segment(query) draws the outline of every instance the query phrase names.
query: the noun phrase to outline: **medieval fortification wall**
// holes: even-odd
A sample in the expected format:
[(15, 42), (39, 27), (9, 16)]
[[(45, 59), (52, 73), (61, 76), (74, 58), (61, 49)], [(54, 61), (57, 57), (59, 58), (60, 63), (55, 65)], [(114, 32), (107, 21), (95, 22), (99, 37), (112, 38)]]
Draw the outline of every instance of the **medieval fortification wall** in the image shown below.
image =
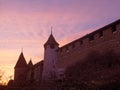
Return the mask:
[(61, 46), (58, 52), (58, 58), (59, 58), (58, 62), (58, 66), (61, 68), (65, 68), (75, 63), (75, 62), (84, 60), (84, 59), (89, 53), (94, 51), (98, 52), (103, 53), (106, 51), (110, 50), (114, 50), (115, 52), (120, 53), (120, 20), (118, 20), (114, 22), (95, 31), (80, 38), (72, 42), (67, 44), (62, 47)]

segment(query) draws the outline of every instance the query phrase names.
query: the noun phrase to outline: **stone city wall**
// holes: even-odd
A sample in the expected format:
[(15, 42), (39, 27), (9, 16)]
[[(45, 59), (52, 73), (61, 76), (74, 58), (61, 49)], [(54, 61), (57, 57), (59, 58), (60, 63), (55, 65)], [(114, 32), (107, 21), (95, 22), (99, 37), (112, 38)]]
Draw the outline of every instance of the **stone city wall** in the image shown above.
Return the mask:
[(95, 51), (103, 53), (104, 52), (108, 50), (113, 50), (118, 53), (120, 53), (120, 20), (117, 21), (112, 23), (97, 30), (78, 39), (61, 47), (60, 48), (58, 52), (58, 64), (59, 68), (65, 68), (73, 64), (78, 61), (83, 61), (86, 56), (91, 52)]

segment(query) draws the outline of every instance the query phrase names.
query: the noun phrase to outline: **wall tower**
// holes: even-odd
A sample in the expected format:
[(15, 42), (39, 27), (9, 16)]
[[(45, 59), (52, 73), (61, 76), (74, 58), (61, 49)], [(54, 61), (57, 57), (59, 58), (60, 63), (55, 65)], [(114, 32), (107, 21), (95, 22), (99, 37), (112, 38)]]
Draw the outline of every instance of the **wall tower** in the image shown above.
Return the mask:
[(14, 68), (15, 70), (14, 77), (14, 81), (17, 86), (21, 86), (25, 84), (22, 82), (25, 82), (26, 78), (26, 73), (28, 68), (27, 65), (26, 61), (24, 57), (23, 53), (22, 51), (17, 62)]
[(42, 78), (43, 82), (45, 79), (45, 81), (50, 80), (55, 80), (56, 76), (56, 70), (57, 72), (56, 63), (58, 59), (57, 52), (57, 51), (59, 47), (58, 48), (59, 45), (56, 41), (52, 34), (52, 31), (47, 41), (44, 45), (44, 62), (43, 71)]

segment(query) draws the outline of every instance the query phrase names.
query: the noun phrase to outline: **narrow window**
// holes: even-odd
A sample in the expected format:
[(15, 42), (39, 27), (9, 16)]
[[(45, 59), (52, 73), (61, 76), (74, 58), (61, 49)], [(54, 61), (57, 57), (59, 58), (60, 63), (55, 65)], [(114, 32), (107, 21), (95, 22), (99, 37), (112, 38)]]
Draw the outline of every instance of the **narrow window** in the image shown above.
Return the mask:
[(99, 37), (103, 37), (103, 31), (100, 31), (99, 33)]
[(69, 50), (67, 46), (66, 48), (66, 52), (69, 52)]
[(90, 41), (94, 40), (94, 36), (92, 34), (89, 38)]
[(62, 51), (62, 49), (60, 49), (60, 54)]
[(51, 48), (53, 49), (55, 47), (54, 44), (51, 44), (50, 47)]
[(75, 47), (75, 43), (72, 43), (72, 47), (74, 48)]
[(115, 32), (116, 30), (116, 25), (113, 25), (112, 28), (112, 32)]
[(84, 44), (83, 43), (82, 39), (81, 41), (80, 39), (80, 45)]
[(66, 47), (66, 50), (68, 50), (68, 47)]
[(112, 63), (108, 63), (108, 68), (112, 67)]

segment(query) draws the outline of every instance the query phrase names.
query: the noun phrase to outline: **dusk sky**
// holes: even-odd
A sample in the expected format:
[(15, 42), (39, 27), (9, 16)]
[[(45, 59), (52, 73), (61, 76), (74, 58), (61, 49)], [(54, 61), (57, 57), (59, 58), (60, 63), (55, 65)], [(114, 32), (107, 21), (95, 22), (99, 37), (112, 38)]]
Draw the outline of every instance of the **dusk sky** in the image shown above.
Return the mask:
[(15, 65), (21, 52), (22, 47), (23, 48), (23, 52), (27, 62), (31, 59), (32, 59), (33, 63), (36, 63), (43, 59), (44, 54), (44, 50), (43, 46), (44, 44), (47, 40), (51, 32), (51, 25), (53, 28), (53, 34), (56, 39), (60, 45), (61, 46), (65, 45), (65, 44), (74, 40), (86, 34), (102, 27), (116, 20), (120, 19), (120, 0), (0, 0), (0, 67), (4, 72), (6, 77), (8, 77), (13, 74)]

